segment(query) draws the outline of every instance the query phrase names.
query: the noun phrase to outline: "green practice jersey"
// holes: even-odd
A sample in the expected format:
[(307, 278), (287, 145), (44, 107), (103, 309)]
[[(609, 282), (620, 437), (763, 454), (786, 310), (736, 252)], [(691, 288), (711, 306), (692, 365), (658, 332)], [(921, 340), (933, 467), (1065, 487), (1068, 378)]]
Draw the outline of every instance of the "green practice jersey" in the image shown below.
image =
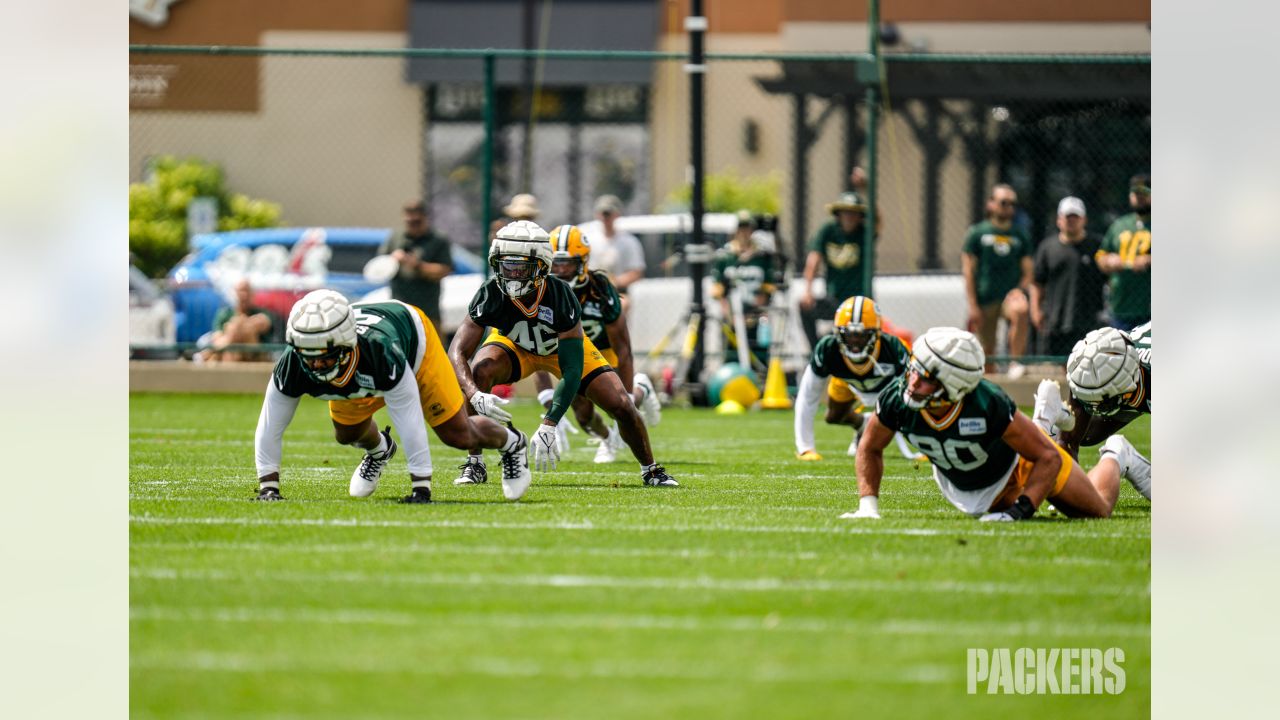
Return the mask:
[(864, 374), (858, 374), (840, 351), (839, 339), (832, 335), (828, 335), (819, 340), (811, 355), (810, 365), (819, 377), (835, 377), (845, 381), (860, 391), (867, 393), (876, 393), (906, 371), (910, 354), (900, 339), (890, 334), (882, 333), (877, 346), (870, 357), (874, 360)]
[(876, 415), (886, 427), (903, 433), (908, 442), (918, 448), (951, 483), (961, 490), (970, 491), (988, 487), (1000, 481), (1017, 460), (1016, 452), (1001, 439), (1017, 411), (1016, 405), (998, 385), (984, 379), (941, 419), (934, 419), (924, 409), (914, 410), (907, 406), (903, 397), (907, 376), (902, 375), (882, 390), (877, 403)]
[(588, 281), (583, 288), (574, 288), (575, 295), (580, 304), (584, 335), (601, 351), (611, 347), (606, 327), (615, 322), (622, 314), (621, 300), (615, 286), (603, 271), (591, 271), (588, 276)]
[[(495, 275), (482, 285), (470, 304), (468, 312), (471, 319), (482, 327), (492, 327), (525, 351), (542, 356), (549, 356), (558, 353), (558, 335), (575, 327), (580, 321), (581, 307), (570, 285), (554, 276), (545, 277), (537, 304), (530, 309), (533, 313), (527, 313), (499, 289), (499, 280)], [(535, 295), (526, 299), (532, 303)]]
[(820, 253), (826, 266), (826, 297), (838, 303), (847, 297), (870, 294), (864, 289), (863, 260), (866, 254), (865, 229), (860, 224), (852, 234), (845, 234), (837, 221), (829, 221), (816, 231), (809, 241), (808, 250)]
[(1016, 225), (1006, 229), (999, 229), (988, 220), (970, 226), (963, 245), (963, 252), (976, 257), (975, 278), (975, 291), (979, 305), (986, 305), (1003, 300), (1007, 293), (1019, 284), (1022, 276), (1022, 258), (1031, 256), (1034, 248), (1026, 231)]
[(288, 348), (277, 362), (273, 372), (273, 383), (282, 394), (296, 398), (305, 395), (328, 400), (364, 398), (383, 395), (397, 384), (405, 372), (412, 373), (422, 351), (420, 333), (411, 308), (398, 302), (354, 303), (352, 307), (357, 325), (357, 346), (353, 356), (355, 363), (354, 373), (340, 386), (314, 380), (305, 373), (302, 359), (292, 347)]
[[(1109, 280), (1110, 286), (1109, 304), (1113, 316), (1129, 320), (1151, 318), (1151, 273), (1149, 268), (1144, 272), (1122, 269), (1112, 273)], [(1149, 216), (1144, 221), (1137, 213), (1130, 213), (1117, 219), (1110, 227), (1103, 241), (1100, 253), (1117, 253), (1123, 262), (1132, 263), (1138, 256), (1151, 254), (1151, 220)]]
[(772, 255), (758, 252), (743, 261), (738, 254), (726, 249), (718, 253), (714, 260), (712, 271), (713, 282), (723, 285), (727, 291), (736, 287), (748, 301), (758, 292), (766, 291), (765, 284), (774, 285), (777, 281)]

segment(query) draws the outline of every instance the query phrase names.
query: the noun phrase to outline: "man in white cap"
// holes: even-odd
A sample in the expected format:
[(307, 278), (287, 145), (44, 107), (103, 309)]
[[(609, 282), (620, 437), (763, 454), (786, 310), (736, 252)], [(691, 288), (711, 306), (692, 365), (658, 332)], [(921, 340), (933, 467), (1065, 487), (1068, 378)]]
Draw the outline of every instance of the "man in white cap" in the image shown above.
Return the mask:
[(623, 206), (621, 200), (615, 195), (602, 195), (596, 201), (594, 208), (596, 220), (581, 224), (579, 228), (591, 244), (593, 267), (609, 275), (619, 293), (625, 296), (630, 285), (644, 277), (646, 265), (642, 243), (635, 235), (617, 228), (616, 221), (622, 216)]
[(1101, 239), (1088, 233), (1086, 226), (1087, 216), (1084, 201), (1071, 195), (1060, 200), (1057, 215), (1057, 234), (1039, 243), (1034, 259), (1033, 282), (1030, 289), (1031, 320), (1037, 332), (1038, 354), (1066, 357), (1075, 344), (1091, 330), (1100, 326), (1105, 278), (1095, 263), (1095, 256), (1101, 245)]

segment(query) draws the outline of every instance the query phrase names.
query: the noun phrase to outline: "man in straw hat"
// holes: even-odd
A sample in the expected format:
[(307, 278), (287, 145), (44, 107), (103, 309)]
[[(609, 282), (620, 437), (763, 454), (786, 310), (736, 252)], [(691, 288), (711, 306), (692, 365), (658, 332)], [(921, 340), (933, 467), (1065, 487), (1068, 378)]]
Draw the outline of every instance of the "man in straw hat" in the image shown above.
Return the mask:
[[(804, 282), (802, 294), (799, 300), (803, 327), (811, 346), (816, 344), (818, 337), (816, 327), (817, 318), (833, 317), (840, 302), (849, 297), (862, 295), (870, 297), (870, 288), (865, 288), (863, 280), (863, 263), (867, 244), (864, 227), (867, 206), (862, 196), (855, 192), (845, 192), (835, 201), (826, 205), (826, 209), (834, 218), (816, 231), (810, 240), (803, 274)], [(814, 298), (813, 283), (820, 266), (826, 267), (826, 289), (824, 298)]]

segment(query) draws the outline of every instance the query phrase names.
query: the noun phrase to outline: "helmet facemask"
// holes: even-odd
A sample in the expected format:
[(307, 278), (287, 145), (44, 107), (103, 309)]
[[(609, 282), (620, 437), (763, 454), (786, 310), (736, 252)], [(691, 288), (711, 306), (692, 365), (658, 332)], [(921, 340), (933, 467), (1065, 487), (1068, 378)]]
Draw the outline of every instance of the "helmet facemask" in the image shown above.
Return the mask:
[(576, 288), (585, 286), (588, 279), (586, 264), (583, 258), (571, 256), (563, 256), (558, 253), (553, 262), (552, 274)]
[(499, 280), (499, 288), (507, 297), (520, 298), (534, 292), (543, 282), (548, 272), (545, 265), (527, 256), (513, 256), (509, 255), (496, 257), (491, 265)]
[[(937, 408), (950, 403), (945, 385), (918, 360), (913, 357), (908, 368), (908, 380), (903, 393), (903, 401), (910, 409), (917, 410), (925, 408)], [(910, 375), (913, 371), (923, 379), (937, 383), (937, 388), (931, 393), (922, 397), (913, 395), (911, 391)]]
[(852, 362), (857, 363), (865, 362), (872, 354), (880, 337), (880, 330), (875, 328), (867, 328), (860, 325), (848, 325), (835, 327), (835, 334), (839, 343), (841, 353)]
[(351, 361), (354, 348), (347, 346), (335, 346), (326, 350), (294, 348), (302, 360), (304, 374), (318, 382), (330, 382), (341, 375)]

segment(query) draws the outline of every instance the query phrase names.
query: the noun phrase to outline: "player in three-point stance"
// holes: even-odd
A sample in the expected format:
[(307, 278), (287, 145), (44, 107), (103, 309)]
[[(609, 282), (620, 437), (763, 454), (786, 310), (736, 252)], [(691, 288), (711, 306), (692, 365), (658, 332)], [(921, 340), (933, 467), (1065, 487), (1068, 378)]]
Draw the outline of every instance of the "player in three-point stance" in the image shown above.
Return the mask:
[(463, 449), (478, 447), (501, 449), (504, 461), (503, 489), (509, 499), (518, 499), (530, 483), (526, 437), (487, 418), (469, 417), (462, 411), (463, 395), (433, 324), (419, 308), (397, 301), (351, 305), (341, 294), (331, 290), (315, 290), (297, 302), (289, 315), (286, 337), (289, 346), (276, 364), (267, 389), (255, 436), (255, 453), (259, 484), (258, 500), (279, 500), (281, 454), (283, 435), (303, 395), (327, 400), (337, 442), (366, 450), (366, 455), (350, 479), (349, 494), (358, 498), (373, 494), (384, 468), (398, 450), (388, 427), (380, 432), (371, 416), (385, 405), (405, 447), (413, 491), (403, 502), (431, 502), (432, 463), (425, 425), (430, 424), (439, 438), (448, 445)]
[[(915, 341), (908, 371), (881, 392), (875, 413), (867, 422), (856, 460), (860, 501), (858, 510), (840, 516), (846, 518), (879, 518), (878, 498), (883, 472), (883, 452), (897, 430), (930, 458), (936, 483), (944, 496), (960, 511), (985, 521), (1015, 521), (1031, 517), (1046, 499), (1067, 516), (1109, 518), (1119, 492), (1119, 475), (1096, 468), (1088, 475), (1070, 456), (1019, 410), (1001, 388), (983, 377), (985, 355), (974, 334), (954, 328), (931, 328)], [(1150, 470), (1134, 462), (1125, 468), (1122, 459), (1114, 458), (1127, 477)]]
[[(652, 456), (647, 431), (631, 396), (598, 349), (584, 336), (580, 305), (569, 285), (550, 274), (554, 256), (547, 232), (531, 221), (516, 221), (500, 229), (490, 247), (489, 262), (494, 274), (477, 292), (449, 350), (463, 392), (475, 413), (508, 422), (511, 415), (500, 406), (508, 402), (488, 392), (498, 383), (513, 383), (542, 369), (560, 378), (551, 405), (531, 439), (538, 470), (555, 468), (560, 454), (555, 428), (579, 393), (617, 421), (621, 435), (640, 464), (644, 485), (671, 486), (679, 485)], [(488, 475), (479, 450), (474, 448), (455, 484), (484, 483)], [(494, 328), (484, 339), (484, 327)]]
[[(553, 251), (552, 274), (570, 285), (581, 307), (583, 332), (616, 371), (623, 385), (632, 395), (635, 404), (648, 428), (656, 426), (661, 420), (661, 405), (651, 381), (646, 374), (635, 372), (627, 320), (619, 294), (606, 273), (589, 269), (590, 241), (575, 225), (561, 225), (551, 230), (549, 241)], [(584, 397), (578, 395), (573, 402), (574, 415), (580, 427), (601, 441), (594, 459), (596, 463), (612, 463), (624, 443), (616, 427), (610, 427), (594, 409), (594, 405)], [(553, 396), (549, 373), (540, 372), (535, 375), (539, 389), (538, 400), (546, 407), (550, 407)], [(567, 446), (567, 440), (562, 435), (562, 450)], [(557, 428), (563, 431), (568, 424), (562, 422)]]
[[(1073, 456), (1078, 457), (1079, 447), (1102, 444), (1099, 466), (1105, 458), (1127, 459), (1149, 468), (1150, 463), (1122, 435), (1114, 434), (1138, 417), (1151, 412), (1151, 323), (1147, 322), (1128, 332), (1109, 327), (1093, 330), (1075, 345), (1067, 362), (1070, 405), (1062, 403), (1059, 384), (1053, 380), (1042, 380), (1036, 392), (1033, 420)], [(1132, 479), (1135, 489), (1147, 499), (1151, 499), (1150, 471)]]
[[(812, 421), (825, 386), (827, 397), (826, 423), (851, 425), (856, 431), (847, 454), (854, 455), (865, 424), (865, 416), (856, 406), (874, 407), (881, 390), (906, 370), (910, 352), (898, 337), (882, 332), (883, 323), (878, 304), (868, 296), (853, 296), (843, 301), (835, 314), (832, 334), (822, 338), (816, 344), (800, 381), (795, 408), (795, 440), (798, 459), (808, 461), (822, 460), (816, 448)], [(895, 437), (900, 452), (907, 460), (918, 458), (899, 433)]]

